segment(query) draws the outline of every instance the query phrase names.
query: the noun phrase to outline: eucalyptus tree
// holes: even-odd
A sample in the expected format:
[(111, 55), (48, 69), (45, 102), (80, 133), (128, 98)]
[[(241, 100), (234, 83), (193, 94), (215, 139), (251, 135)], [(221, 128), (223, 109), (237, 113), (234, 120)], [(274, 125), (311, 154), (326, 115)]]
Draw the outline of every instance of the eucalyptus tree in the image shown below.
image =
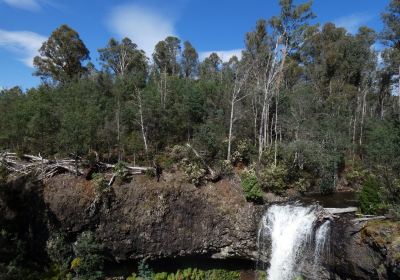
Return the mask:
[(197, 75), (199, 62), (198, 59), (198, 54), (196, 50), (191, 44), (189, 41), (185, 41), (184, 44), (184, 49), (182, 53), (182, 55), (181, 66), (184, 77), (189, 78), (193, 78)]
[[(284, 79), (283, 74), (288, 59), (298, 59), (298, 49), (304, 40), (304, 37), (309, 27), (309, 21), (316, 16), (311, 12), (312, 1), (295, 5), (293, 0), (280, 0), (279, 4), (281, 8), (280, 15), (272, 17), (269, 22), (273, 30), (272, 35), (275, 46), (272, 50), (273, 57), (272, 57), (270, 69), (265, 85), (265, 94), (267, 95), (270, 90), (275, 98), (274, 132), (275, 137), (274, 141), (274, 165), (276, 166), (277, 162), (278, 132), (278, 106), (280, 97), (281, 85)], [(293, 66), (295, 64), (288, 64)]]
[(155, 68), (155, 72), (158, 77), (158, 88), (160, 95), (161, 104), (162, 108), (166, 109), (166, 104), (168, 92), (168, 87), (167, 82), (168, 76), (175, 76), (179, 74), (179, 65), (178, 61), (180, 54), (181, 49), (180, 44), (181, 42), (179, 38), (171, 36), (168, 36), (165, 40), (158, 42), (155, 47), (153, 55), (153, 59)]
[(111, 38), (106, 47), (98, 50), (100, 55), (100, 59), (104, 68), (111, 71), (115, 76), (118, 85), (114, 91), (116, 99), (116, 123), (118, 150), (118, 157), (121, 161), (121, 122), (122, 102), (130, 96), (125, 90), (126, 88), (123, 84), (128, 80), (135, 82), (135, 87), (144, 87), (147, 73), (147, 59), (143, 50), (139, 50), (136, 44), (132, 42), (129, 38), (123, 38), (121, 42)]
[(231, 159), (231, 152), (233, 133), (233, 126), (236, 119), (238, 118), (236, 110), (236, 104), (242, 100), (248, 95), (248, 90), (246, 93), (245, 87), (249, 80), (249, 75), (252, 70), (252, 67), (243, 63), (245, 62), (240, 62), (235, 55), (230, 60), (227, 67), (229, 72), (232, 73), (232, 80), (228, 82), (229, 92), (230, 92), (229, 97), (230, 109), (229, 126), (228, 141), (227, 156), (227, 160), (230, 161)]
[(41, 77), (42, 79), (46, 79), (50, 78), (54, 81), (64, 83), (80, 77), (84, 73), (86, 72), (86, 68), (81, 64), (86, 60), (90, 59), (88, 50), (76, 31), (66, 25), (62, 25), (55, 30), (54, 30), (48, 40), (44, 42), (39, 50), (40, 55), (35, 57), (33, 62), (36, 69), (34, 75)]
[(129, 74), (142, 75), (144, 76), (147, 70), (147, 62), (144, 51), (138, 49), (136, 44), (132, 42), (129, 38), (123, 38), (121, 42), (119, 42), (113, 38), (109, 40), (109, 41), (106, 47), (98, 50), (100, 55), (100, 59), (102, 64), (104, 68), (111, 70), (115, 75), (120, 77)]
[(384, 28), (380, 35), (382, 41), (388, 48), (383, 52), (383, 56), (386, 66), (387, 71), (391, 77), (397, 74), (397, 85), (398, 105), (400, 111), (400, 0), (391, 0), (386, 10), (382, 15), (382, 19), (384, 24)]
[(200, 77), (203, 79), (217, 79), (221, 80), (221, 77), (222, 61), (218, 54), (213, 52), (207, 57), (203, 61), (200, 66)]

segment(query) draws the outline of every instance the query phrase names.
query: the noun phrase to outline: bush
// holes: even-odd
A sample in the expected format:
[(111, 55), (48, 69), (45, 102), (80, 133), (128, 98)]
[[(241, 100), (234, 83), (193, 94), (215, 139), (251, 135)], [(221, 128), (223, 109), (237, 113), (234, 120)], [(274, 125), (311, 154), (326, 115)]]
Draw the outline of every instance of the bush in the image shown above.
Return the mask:
[(136, 274), (137, 273), (132, 273), (130, 277), (129, 275), (126, 279), (127, 280), (138, 280), (138, 278)]
[(120, 184), (127, 181), (127, 174), (125, 170), (126, 170), (126, 164), (123, 162), (119, 161), (114, 167), (114, 172), (116, 175), (116, 181)]
[(242, 176), (242, 180), (241, 184), (245, 194), (246, 200), (258, 203), (262, 202), (263, 196), (263, 195), (258, 179), (255, 174), (243, 174)]
[(310, 188), (311, 184), (309, 179), (305, 178), (299, 178), (294, 184), (294, 189), (300, 193), (303, 194)]
[(104, 174), (100, 173), (94, 173), (92, 176), (92, 180), (94, 184), (94, 189), (96, 194), (99, 195), (109, 191), (110, 189), (106, 180)]
[(146, 261), (146, 260), (142, 259), (138, 264), (138, 277), (139, 275), (140, 279), (147, 280), (152, 280), (153, 278), (154, 273), (152, 269), (149, 266)]
[(271, 191), (275, 193), (282, 194), (287, 187), (287, 185), (285, 181), (288, 173), (288, 171), (286, 166), (282, 164), (274, 165), (272, 164), (268, 166), (260, 173), (261, 184), (263, 189)]
[(197, 186), (199, 186), (203, 181), (204, 177), (206, 174), (206, 170), (200, 166), (200, 164), (195, 162), (193, 163), (187, 162), (189, 161), (183, 161), (181, 165), (188, 181), (193, 184)]
[(378, 213), (382, 208), (381, 199), (379, 194), (380, 192), (380, 188), (381, 188), (377, 180), (371, 176), (370, 176), (363, 185), (359, 198), (361, 211), (365, 214), (378, 214)]
[(230, 161), (226, 160), (220, 160), (217, 165), (216, 170), (217, 174), (218, 172), (219, 177), (231, 176), (233, 173), (233, 167)]
[[(176, 271), (178, 272), (173, 273), (161, 272), (154, 274), (152, 279), (157, 280), (240, 280), (240, 273), (236, 271), (231, 271), (220, 269), (207, 270), (207, 271), (195, 268), (189, 268), (191, 267), (180, 270)], [(136, 280), (140, 278), (138, 278), (126, 279), (129, 280)]]
[(64, 234), (60, 233), (57, 233), (52, 235), (49, 239), (46, 244), (46, 250), (48, 255), (50, 259), (55, 265), (53, 268), (58, 271), (58, 273), (62, 279), (68, 273), (69, 265), (71, 261), (73, 254), (72, 246), (67, 242)]
[(72, 262), (71, 267), (76, 273), (77, 279), (82, 280), (92, 280), (101, 279), (103, 276), (103, 265), (104, 261), (103, 254), (103, 247), (97, 242), (95, 237), (93, 233), (89, 231), (82, 233), (77, 240), (74, 245), (74, 250), (76, 257)]
[(236, 163), (242, 162), (246, 164), (248, 164), (250, 161), (252, 149), (251, 142), (249, 139), (244, 139), (246, 140), (240, 140), (237, 145), (236, 148), (232, 154), (232, 156), (231, 160), (233, 164), (238, 164)]
[(236, 271), (229, 271), (220, 269), (216, 269), (214, 270), (208, 271), (206, 277), (207, 280), (240, 280), (240, 273)]
[(190, 152), (188, 148), (188, 147), (180, 145), (175, 145), (172, 149), (170, 155), (171, 158), (176, 162), (178, 162), (184, 159), (189, 157)]

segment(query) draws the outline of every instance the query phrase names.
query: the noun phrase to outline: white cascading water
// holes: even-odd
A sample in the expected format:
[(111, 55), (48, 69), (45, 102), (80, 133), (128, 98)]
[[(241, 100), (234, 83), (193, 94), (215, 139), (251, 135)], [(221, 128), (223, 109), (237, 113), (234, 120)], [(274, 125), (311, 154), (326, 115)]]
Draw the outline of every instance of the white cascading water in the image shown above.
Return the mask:
[[(317, 219), (316, 207), (312, 206), (306, 207), (294, 204), (289, 204), (285, 205), (272, 205), (262, 217), (258, 234), (258, 240), (259, 250), (263, 251), (266, 250), (266, 246), (271, 246), (270, 265), (267, 271), (267, 280), (292, 280), (299, 276), (301, 272), (301, 264), (304, 258), (305, 249), (314, 248), (314, 259), (319, 260), (316, 254), (321, 255), (326, 243), (326, 237), (329, 231), (329, 222), (326, 222), (315, 231), (315, 227)], [(266, 240), (270, 240), (271, 244), (266, 244)]]
[(324, 252), (325, 252), (326, 248), (329, 243), (330, 222), (331, 221), (327, 220), (318, 228), (315, 234), (315, 256), (319, 259), (322, 257)]
[(331, 221), (327, 220), (316, 230), (315, 236), (315, 240), (314, 261), (314, 275), (313, 275), (315, 279), (318, 279), (318, 275), (316, 274), (318, 266), (319, 266), (321, 261), (325, 256), (325, 255), (329, 255), (330, 229), (330, 225)]

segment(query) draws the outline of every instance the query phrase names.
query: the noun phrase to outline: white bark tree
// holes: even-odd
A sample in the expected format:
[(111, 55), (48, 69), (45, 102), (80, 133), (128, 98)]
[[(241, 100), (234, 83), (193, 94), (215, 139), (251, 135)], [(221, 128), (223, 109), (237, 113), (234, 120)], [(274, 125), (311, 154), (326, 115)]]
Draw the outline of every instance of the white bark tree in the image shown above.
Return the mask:
[(139, 88), (135, 86), (133, 96), (133, 98), (137, 105), (138, 109), (138, 117), (137, 122), (141, 129), (142, 139), (143, 137), (143, 142), (145, 150), (145, 153), (148, 154), (147, 134), (146, 129), (144, 118), (143, 109), (142, 92)]
[(229, 126), (228, 143), (227, 160), (231, 161), (231, 150), (233, 134), (233, 125), (235, 121), (235, 105), (249, 95), (245, 94), (243, 89), (248, 79), (249, 74), (252, 69), (251, 67), (243, 71), (242, 67), (236, 67), (234, 78), (234, 83), (233, 88), (231, 92), (230, 99), (230, 117)]

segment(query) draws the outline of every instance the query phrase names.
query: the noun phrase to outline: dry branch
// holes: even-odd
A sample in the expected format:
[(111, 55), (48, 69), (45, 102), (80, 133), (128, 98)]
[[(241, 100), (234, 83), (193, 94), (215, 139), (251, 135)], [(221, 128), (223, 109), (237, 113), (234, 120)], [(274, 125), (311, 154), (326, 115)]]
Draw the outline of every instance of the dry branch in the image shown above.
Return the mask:
[[(0, 161), (5, 167), (8, 170), (12, 173), (23, 174), (25, 175), (30, 174), (35, 174), (41, 180), (53, 177), (57, 174), (67, 172), (79, 175), (84, 175), (84, 167), (90, 166), (89, 162), (84, 160), (78, 160), (66, 158), (67, 159), (56, 159), (52, 160), (44, 158), (39, 154), (38, 156), (25, 154), (19, 157), (18, 157), (16, 153), (6, 152), (2, 152), (0, 155)], [(153, 167), (124, 166), (123, 171), (128, 175), (137, 175), (142, 174), (148, 170), (153, 170)], [(117, 165), (99, 162), (97, 164), (100, 170), (105, 170), (114, 169)]]

